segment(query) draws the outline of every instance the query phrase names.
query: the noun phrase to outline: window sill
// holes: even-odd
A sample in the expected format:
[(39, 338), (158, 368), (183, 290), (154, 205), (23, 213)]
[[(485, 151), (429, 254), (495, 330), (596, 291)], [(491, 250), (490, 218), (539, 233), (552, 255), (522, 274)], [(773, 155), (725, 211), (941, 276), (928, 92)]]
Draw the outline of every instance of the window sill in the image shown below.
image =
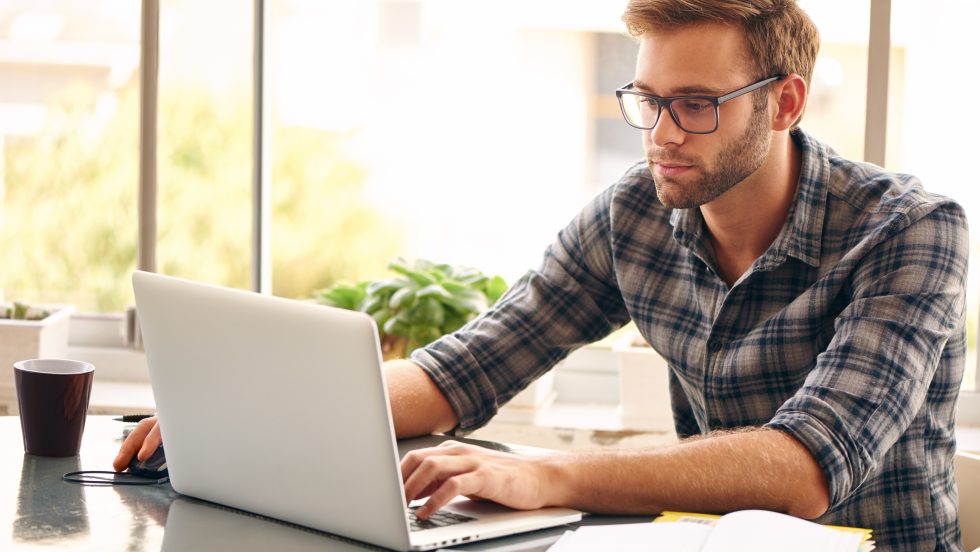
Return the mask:
[(150, 414), (155, 412), (155, 402), (150, 383), (144, 383), (121, 381), (108, 381), (96, 379), (93, 385), (89, 410), (89, 414), (111, 414), (115, 415), (122, 414)]

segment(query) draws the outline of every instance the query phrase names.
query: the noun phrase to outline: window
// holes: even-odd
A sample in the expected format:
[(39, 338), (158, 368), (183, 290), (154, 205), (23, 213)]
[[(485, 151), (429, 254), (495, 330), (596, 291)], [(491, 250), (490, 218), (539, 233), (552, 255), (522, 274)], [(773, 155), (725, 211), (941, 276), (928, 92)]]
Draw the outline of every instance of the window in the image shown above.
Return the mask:
[[(158, 218), (156, 270), (166, 274), (240, 288), (250, 287), (252, 174), (252, 77), (253, 17), (251, 4), (233, 0), (163, 0), (160, 5), (157, 162)], [(119, 285), (129, 287), (128, 279)]]
[(975, 128), (980, 127), (980, 112), (970, 106), (947, 114), (929, 107), (957, 101), (956, 95), (980, 89), (980, 75), (966, 67), (966, 60), (974, 58), (980, 51), (973, 36), (975, 22), (980, 19), (980, 4), (966, 0), (941, 0), (924, 4), (913, 0), (895, 0), (892, 9), (892, 75), (889, 93), (889, 134), (887, 162), (890, 169), (913, 174), (919, 177), (928, 190), (957, 200), (965, 209), (970, 222), (971, 248), (968, 287), (968, 359), (964, 385), (966, 389), (977, 390), (976, 346), (980, 272), (977, 261), (980, 256), (980, 189), (968, 163), (976, 154)]
[(0, 174), (0, 289), (7, 300), (52, 303), (72, 303), (85, 310), (120, 310), (131, 301), (131, 290), (124, 283), (135, 266), (138, 135), (139, 2), (124, 1), (81, 2), (59, 0), (41, 3), (26, 1), (4, 2), (0, 9)]
[[(269, 3), (270, 98), (272, 114), (274, 293), (300, 298), (335, 279), (383, 275), (385, 263), (397, 255), (468, 265), (514, 280), (540, 262), (541, 252), (587, 200), (625, 170), (626, 164), (597, 184), (596, 104), (597, 56), (611, 28), (619, 29), (620, 1), (585, 7), (563, 6), (561, 17), (545, 17), (544, 3), (508, 4), (490, 10), (480, 3), (423, 1), (331, 2), (280, 0)], [(642, 158), (636, 134), (631, 162)], [(633, 71), (630, 60), (624, 73), (608, 80), (629, 78)]]
[(801, 122), (802, 128), (831, 145), (846, 158), (862, 159), (864, 152), (870, 0), (804, 0), (799, 2), (817, 26), (821, 37), (821, 46), (814, 70), (806, 109)]

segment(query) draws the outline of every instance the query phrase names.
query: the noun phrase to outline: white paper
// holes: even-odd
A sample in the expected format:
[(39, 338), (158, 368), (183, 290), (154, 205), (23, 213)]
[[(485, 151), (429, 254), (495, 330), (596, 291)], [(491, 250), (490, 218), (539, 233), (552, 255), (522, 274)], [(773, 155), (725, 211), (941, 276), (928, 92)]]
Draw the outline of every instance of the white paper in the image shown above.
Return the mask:
[(844, 532), (790, 516), (767, 511), (747, 510), (728, 514), (720, 519), (704, 544), (703, 552), (782, 552), (786, 550), (797, 552), (857, 552), (863, 535), (855, 532)]
[(552, 552), (594, 552), (598, 550), (614, 550), (618, 552), (699, 552), (712, 528), (700, 524), (688, 523), (648, 523), (609, 525), (585, 526), (579, 528), (573, 533), (566, 533), (547, 551)]

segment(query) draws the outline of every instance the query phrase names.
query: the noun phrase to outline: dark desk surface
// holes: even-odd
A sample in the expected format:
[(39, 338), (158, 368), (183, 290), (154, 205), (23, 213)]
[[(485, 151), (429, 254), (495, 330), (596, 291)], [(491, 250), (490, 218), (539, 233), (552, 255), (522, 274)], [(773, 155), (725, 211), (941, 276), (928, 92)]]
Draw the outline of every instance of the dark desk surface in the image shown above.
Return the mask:
[[(19, 417), (0, 417), (0, 550), (19, 550), (41, 548), (65, 548), (73, 550), (122, 551), (132, 552), (165, 550), (172, 551), (208, 550), (213, 551), (354, 551), (372, 547), (343, 540), (327, 534), (225, 508), (179, 495), (167, 484), (156, 486), (85, 487), (61, 481), (61, 475), (69, 471), (110, 469), (126, 426), (106, 416), (90, 416), (87, 422), (80, 456), (68, 458), (49, 458), (24, 455)], [(569, 526), (461, 546), (457, 550), (482, 550), (535, 551), (546, 550)], [(651, 517), (616, 518), (608, 517), (589, 517), (582, 523), (591, 524), (645, 521)], [(403, 450), (433, 444), (437, 438), (401, 442)], [(523, 447), (510, 447), (515, 450), (534, 451)]]

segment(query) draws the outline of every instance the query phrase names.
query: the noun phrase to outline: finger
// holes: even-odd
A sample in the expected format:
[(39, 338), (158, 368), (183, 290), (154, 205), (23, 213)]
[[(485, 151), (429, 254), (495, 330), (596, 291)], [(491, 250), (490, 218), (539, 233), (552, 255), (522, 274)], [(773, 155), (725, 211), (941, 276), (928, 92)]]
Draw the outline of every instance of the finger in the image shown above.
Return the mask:
[[(406, 481), (409, 477), (425, 459), (434, 456), (444, 456), (462, 454), (466, 452), (465, 445), (454, 441), (447, 441), (437, 446), (410, 451), (403, 457), (400, 465), (403, 481)], [(446, 443), (451, 443), (459, 446), (451, 448), (446, 448)]]
[(149, 458), (162, 442), (159, 424), (155, 423), (148, 434), (136, 458), (141, 461)]
[(467, 472), (447, 478), (439, 487), (416, 512), (416, 516), (421, 519), (426, 519), (458, 496), (463, 495), (479, 494), (479, 490), (482, 486), (481, 477), (475, 472)]
[(426, 495), (431, 494), (430, 486), (437, 485), (452, 477), (475, 469), (477, 462), (476, 458), (465, 456), (429, 456), (421, 462), (405, 482), (405, 495), (408, 502)]
[(156, 422), (156, 418), (148, 418), (137, 424), (137, 425), (127, 437), (121, 446), (119, 452), (113, 462), (113, 466), (116, 471), (122, 471), (127, 468), (130, 460), (140, 449), (146, 437)]

